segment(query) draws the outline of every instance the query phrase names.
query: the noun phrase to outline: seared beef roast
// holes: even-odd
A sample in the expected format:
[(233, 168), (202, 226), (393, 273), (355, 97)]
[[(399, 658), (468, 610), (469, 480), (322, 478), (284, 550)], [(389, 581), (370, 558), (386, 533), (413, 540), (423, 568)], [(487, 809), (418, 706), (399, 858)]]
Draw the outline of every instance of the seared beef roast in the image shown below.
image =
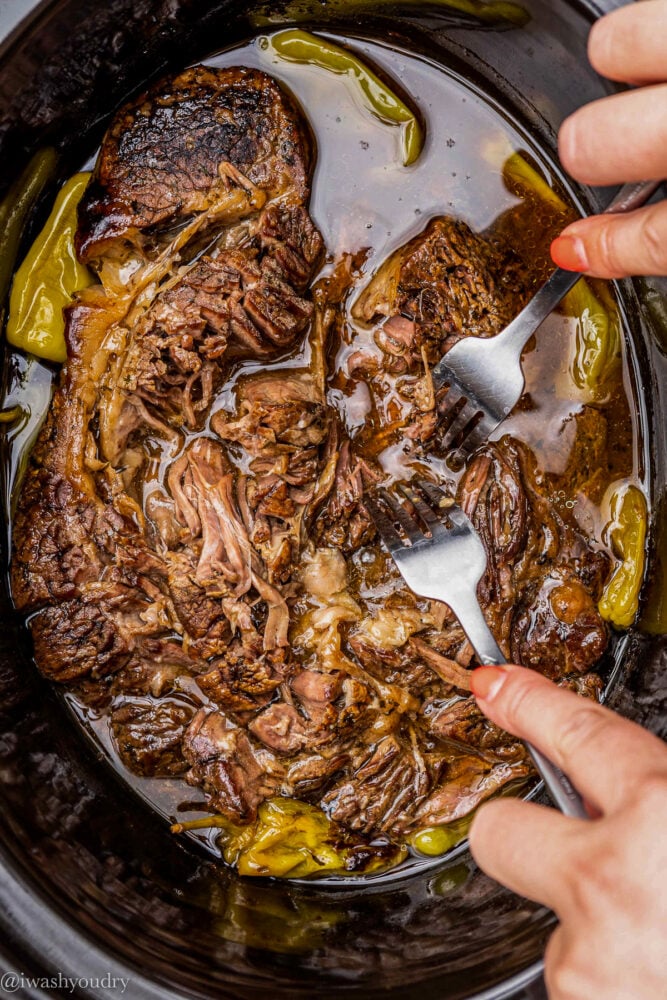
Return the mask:
[[(329, 299), (308, 289), (323, 256), (322, 240), (307, 211), (312, 144), (302, 115), (274, 80), (256, 70), (195, 68), (160, 84), (120, 111), (110, 127), (80, 213), (78, 253), (99, 275), (100, 283), (80, 295), (67, 320), (68, 360), (23, 486), (14, 530), (13, 591), (18, 608), (29, 614), (37, 661), (46, 677), (98, 690), (119, 755), (139, 775), (180, 776), (204, 790), (211, 809), (237, 825), (251, 821), (268, 796), (293, 796), (319, 805), (344, 834), (354, 831), (381, 850), (421, 828), (458, 819), (499, 789), (530, 774), (523, 747), (483, 718), (469, 694), (470, 646), (448, 607), (413, 597), (378, 543), (363, 501), (364, 490), (383, 479), (376, 441), (401, 440), (407, 464), (437, 453), (437, 401), (429, 384), (428, 368), (462, 335), (492, 336), (515, 314), (529, 294), (512, 253), (450, 218), (437, 219), (388, 261), (358, 298), (352, 315), (375, 330), (376, 353), (355, 362), (381, 407), (383, 390), (405, 401), (405, 419), (349, 434), (331, 403), (324, 360), (333, 323)], [(548, 487), (527, 447), (507, 437), (474, 455), (460, 481), (458, 499), (476, 524), (490, 559), (479, 597), (506, 654), (595, 696), (598, 681), (589, 672), (605, 649), (608, 635), (595, 606), (608, 571), (607, 560), (548, 499)], [(309, 335), (311, 366), (285, 368), (285, 354), (300, 347)], [(276, 369), (237, 376), (240, 362), (282, 357)]]

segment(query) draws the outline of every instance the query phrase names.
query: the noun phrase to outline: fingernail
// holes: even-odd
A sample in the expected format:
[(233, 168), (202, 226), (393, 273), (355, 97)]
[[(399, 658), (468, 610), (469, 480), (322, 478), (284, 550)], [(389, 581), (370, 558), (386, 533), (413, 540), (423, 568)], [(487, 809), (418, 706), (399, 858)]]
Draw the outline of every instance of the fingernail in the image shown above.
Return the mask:
[(486, 701), (491, 701), (499, 692), (507, 676), (507, 671), (501, 667), (492, 666), (490, 667), (480, 667), (474, 670), (471, 677), (471, 685), (472, 691), (476, 698)]
[(580, 272), (589, 271), (589, 262), (587, 257), (586, 248), (583, 240), (574, 236), (560, 236), (551, 243), (551, 256), (555, 263), (562, 268), (569, 271)]

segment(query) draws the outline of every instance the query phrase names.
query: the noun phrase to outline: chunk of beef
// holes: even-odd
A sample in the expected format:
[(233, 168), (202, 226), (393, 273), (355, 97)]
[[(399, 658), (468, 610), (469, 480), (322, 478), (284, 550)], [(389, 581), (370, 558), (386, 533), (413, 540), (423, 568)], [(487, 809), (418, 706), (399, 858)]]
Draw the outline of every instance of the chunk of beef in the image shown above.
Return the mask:
[(564, 579), (546, 577), (530, 605), (519, 608), (512, 625), (512, 658), (518, 662), (531, 667), (555, 679), (569, 673), (587, 671), (600, 659), (608, 644), (608, 630), (600, 615), (592, 595), (576, 578), (568, 577)]
[(168, 777), (184, 773), (189, 768), (182, 751), (183, 735), (194, 714), (194, 708), (182, 701), (167, 698), (159, 701), (146, 699), (127, 701), (114, 709), (111, 714), (111, 727), (115, 745), (121, 759), (128, 769), (139, 775), (153, 777)]
[(340, 548), (347, 556), (375, 539), (375, 528), (363, 502), (364, 489), (374, 486), (383, 476), (363, 458), (356, 455), (349, 441), (345, 441), (340, 450), (335, 472), (335, 481), (328, 500), (315, 525), (315, 536), (319, 544)]
[(213, 596), (196, 580), (196, 561), (190, 551), (182, 551), (168, 555), (169, 575), (169, 591), (178, 620), (188, 638), (190, 645), (200, 655), (207, 657), (218, 655), (226, 649), (232, 637), (232, 629), (224, 608), (224, 602), (220, 595)]
[(294, 706), (283, 702), (278, 702), (266, 708), (249, 723), (249, 731), (264, 745), (281, 754), (293, 754), (305, 748), (309, 742), (309, 737), (307, 725)]
[(90, 675), (102, 677), (119, 670), (135, 651), (142, 649), (147, 637), (159, 637), (171, 631), (173, 627), (168, 600), (151, 580), (134, 571), (121, 568), (106, 573), (103, 579), (87, 586), (80, 598), (42, 609), (33, 616), (31, 623), (36, 657), (44, 673), (53, 679), (67, 681)]
[(96, 460), (95, 444), (91, 431), (99, 396), (99, 365), (103, 365), (105, 356), (103, 344), (114, 315), (107, 301), (92, 288), (86, 299), (68, 311), (66, 331), (70, 363), (63, 372), (24, 477), (13, 529), (12, 590), (17, 607), (23, 611), (74, 598), (90, 583), (98, 580), (105, 565), (115, 562), (120, 551), (141, 542), (140, 534), (125, 512), (108, 503), (99, 494), (93, 473)]
[(365, 635), (351, 635), (348, 640), (348, 645), (357, 660), (371, 676), (389, 684), (398, 685), (417, 697), (424, 697), (428, 689), (434, 685), (435, 679), (433, 671), (417, 656), (412, 652), (408, 643), (398, 647), (380, 646)]
[(425, 726), (430, 734), (440, 740), (460, 743), (473, 749), (492, 752), (494, 756), (504, 759), (515, 759), (524, 755), (524, 749), (520, 743), (492, 723), (478, 708), (473, 698), (459, 698), (443, 700), (430, 699), (425, 702), (422, 709)]
[(293, 574), (305, 524), (311, 510), (320, 500), (322, 475), (327, 465), (327, 457), (332, 428), (331, 416), (324, 404), (321, 390), (309, 373), (286, 372), (283, 376), (256, 376), (242, 382), (238, 393), (236, 420), (221, 410), (212, 417), (212, 427), (221, 439), (241, 446), (247, 454), (250, 474), (239, 481), (237, 495), (245, 526), (252, 544), (267, 568), (267, 578), (270, 584), (286, 584)]
[(513, 658), (555, 677), (588, 670), (600, 657), (608, 644), (608, 629), (596, 607), (608, 569), (608, 556), (593, 547), (573, 524), (566, 522), (540, 492), (542, 482), (529, 451), (508, 437), (476, 456), (468, 469), (459, 490), (459, 501), (481, 535), (488, 557), (488, 567), (478, 592), (499, 642)]
[(244, 730), (233, 726), (223, 713), (201, 709), (194, 717), (186, 732), (183, 747), (184, 756), (190, 767), (187, 777), (189, 784), (202, 786), (208, 796), (211, 808), (236, 823), (246, 823), (255, 818), (257, 808), (264, 799), (275, 793), (279, 787), (283, 772), (275, 757), (266, 750), (255, 750)]
[(122, 635), (114, 616), (107, 613), (93, 603), (74, 600), (40, 610), (31, 620), (35, 657), (43, 674), (50, 679), (65, 682), (76, 680), (90, 674), (96, 677), (102, 677), (118, 669), (130, 659), (131, 649), (126, 637)]
[(131, 659), (113, 675), (110, 687), (112, 695), (147, 695), (158, 698), (173, 691), (177, 679), (196, 675), (205, 669), (205, 662), (192, 657), (185, 652), (181, 644), (170, 639), (147, 637), (139, 642)]
[(239, 443), (253, 458), (287, 456), (323, 443), (328, 436), (329, 418), (320, 391), (309, 374), (286, 373), (280, 376), (270, 375), (250, 378), (242, 383), (237, 398), (238, 419), (232, 421), (223, 410), (212, 417), (212, 429), (224, 440)]
[(114, 371), (107, 406), (117, 414), (113, 433), (105, 439), (105, 458), (118, 463), (132, 433), (146, 422), (146, 407), (177, 428), (184, 424), (194, 430), (209, 410), (213, 393), (230, 358), (263, 357), (292, 346), (309, 325), (313, 314), (313, 304), (294, 289), (304, 290), (322, 253), (322, 239), (303, 206), (269, 206), (256, 224), (257, 234), (240, 248), (221, 250), (201, 257), (161, 290), (130, 332), (128, 348), (121, 366)]
[(28, 611), (42, 604), (75, 598), (85, 585), (98, 579), (124, 527), (123, 519), (111, 508), (101, 508), (64, 478), (49, 471), (33, 466), (24, 489), (23, 500), (15, 521), (15, 543), (12, 570), (13, 595), (18, 608)]
[(291, 690), (297, 697), (302, 710), (311, 724), (319, 729), (330, 726), (336, 722), (338, 713), (334, 704), (343, 690), (344, 678), (340, 672), (323, 672), (307, 669), (301, 671), (291, 682)]
[(442, 217), (431, 221), (424, 232), (395, 252), (380, 268), (353, 307), (354, 318), (368, 324), (383, 321), (376, 334), (377, 342), (385, 353), (391, 371), (395, 374), (423, 369), (424, 363), (433, 366), (452, 345), (466, 335), (489, 337), (499, 332), (518, 312), (527, 297), (520, 262), (508, 248), (495, 245), (458, 220)]
[(265, 254), (264, 260), (267, 272), (269, 260), (273, 265), (271, 269), (278, 274), (299, 293), (304, 293), (324, 255), (324, 243), (307, 210), (301, 205), (291, 205), (280, 202), (267, 207), (259, 217), (257, 237)]
[(138, 233), (150, 227), (177, 222), (217, 205), (217, 217), (229, 223), (254, 213), (268, 199), (279, 198), (287, 204), (303, 203), (308, 195), (312, 154), (309, 130), (293, 101), (272, 78), (258, 70), (241, 67), (221, 69), (198, 66), (162, 81), (118, 112), (104, 138), (92, 182), (79, 209), (78, 250), (82, 260), (91, 261), (108, 251), (108, 242), (122, 238), (136, 241)]
[(431, 783), (424, 761), (416, 748), (403, 746), (394, 736), (386, 736), (375, 745), (367, 748), (365, 754), (356, 763), (353, 773), (332, 787), (321, 800), (321, 804), (329, 816), (350, 828), (364, 832), (390, 832), (406, 820), (427, 794)]
[(168, 477), (177, 516), (182, 526), (191, 532), (191, 542), (201, 538), (197, 562), (192, 561), (189, 575), (183, 575), (184, 559), (177, 554), (167, 557), (173, 569), (171, 578), (172, 594), (176, 606), (199, 635), (211, 641), (199, 643), (199, 649), (211, 655), (221, 651), (215, 643), (226, 634), (219, 618), (224, 613), (234, 631), (239, 624), (243, 630), (243, 615), (239, 616), (239, 600), (253, 590), (266, 605), (267, 611), (264, 627), (264, 645), (267, 650), (287, 645), (288, 609), (282, 594), (266, 579), (267, 573), (259, 552), (252, 545), (234, 497), (234, 478), (220, 445), (211, 439), (197, 438), (172, 467)]
[(224, 657), (214, 661), (210, 671), (198, 679), (199, 686), (208, 697), (228, 713), (238, 714), (256, 711), (271, 701), (277, 689), (285, 680), (291, 668), (284, 650), (276, 650), (267, 653), (260, 650), (246, 648), (239, 644), (235, 644), (229, 648)]
[(295, 797), (318, 800), (336, 775), (344, 769), (349, 761), (349, 754), (344, 750), (328, 757), (317, 754), (304, 754), (299, 756), (289, 767), (286, 778), (286, 787)]
[(409, 822), (416, 829), (450, 823), (470, 814), (478, 805), (510, 784), (525, 780), (531, 774), (531, 766), (524, 758), (513, 761), (491, 762), (473, 754), (452, 758), (441, 774), (437, 788), (419, 805)]
[(180, 460), (170, 468), (169, 483), (176, 506), (176, 516), (183, 526), (190, 528), (195, 538), (201, 536), (202, 545), (195, 571), (195, 581), (202, 585), (216, 581), (221, 593), (233, 592), (237, 596), (247, 593), (252, 584), (251, 550), (247, 535), (234, 501), (232, 470), (220, 446), (212, 439), (198, 438), (188, 448)]

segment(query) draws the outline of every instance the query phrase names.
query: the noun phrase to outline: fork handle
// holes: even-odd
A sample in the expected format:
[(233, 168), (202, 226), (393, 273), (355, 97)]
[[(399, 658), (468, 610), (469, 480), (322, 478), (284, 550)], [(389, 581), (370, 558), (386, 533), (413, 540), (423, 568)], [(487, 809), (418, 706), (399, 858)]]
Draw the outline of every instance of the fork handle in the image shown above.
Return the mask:
[[(511, 352), (520, 352), (537, 329), (581, 278), (581, 273), (556, 268), (526, 306), (510, 324), (493, 339), (495, 345), (503, 344)], [(623, 214), (641, 207), (648, 201), (661, 185), (663, 181), (649, 181), (637, 183), (623, 185), (602, 214)]]
[[(529, 742), (524, 741), (527, 749), (539, 774), (543, 780), (551, 798), (564, 815), (575, 818), (590, 819), (582, 798), (566, 774)], [(481, 663), (488, 666), (505, 665), (507, 661), (487, 624), (481, 609), (478, 605), (474, 608), (467, 608), (463, 618), (457, 613), (459, 620)]]

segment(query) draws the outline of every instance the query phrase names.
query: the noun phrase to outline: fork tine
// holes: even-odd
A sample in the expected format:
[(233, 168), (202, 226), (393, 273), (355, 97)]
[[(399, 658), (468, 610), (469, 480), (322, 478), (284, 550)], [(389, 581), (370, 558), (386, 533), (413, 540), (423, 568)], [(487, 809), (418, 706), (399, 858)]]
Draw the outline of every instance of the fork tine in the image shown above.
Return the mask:
[(445, 395), (436, 404), (436, 411), (438, 418), (437, 426), (447, 428), (455, 421), (459, 414), (467, 404), (467, 399), (458, 391), (457, 387), (453, 386), (447, 390)]
[(453, 506), (454, 501), (449, 497), (437, 486), (428, 480), (424, 479), (417, 480), (417, 485), (430, 502), (433, 515), (437, 516), (433, 510), (433, 506), (441, 515), (448, 512), (449, 508)]
[(467, 531), (474, 532), (472, 525), (468, 518), (462, 509), (453, 501), (438, 487), (426, 480), (420, 480), (418, 484), (423, 491), (431, 501), (441, 512), (443, 517), (445, 517), (456, 527)]
[(377, 494), (387, 506), (396, 520), (400, 525), (411, 544), (416, 544), (418, 541), (423, 540), (424, 534), (417, 523), (405, 508), (399, 499), (395, 497), (385, 488), (378, 488)]
[(464, 440), (465, 448), (466, 452), (470, 453), (476, 451), (488, 441), (489, 434), (483, 416), (467, 434)]
[(399, 484), (399, 489), (412, 505), (434, 539), (446, 532), (440, 520), (429, 505), (424, 502), (410, 485), (406, 484)]
[(404, 543), (394, 525), (381, 507), (374, 498), (365, 494), (363, 501), (384, 543), (391, 554), (392, 554), (405, 547)]
[(450, 423), (441, 438), (441, 446), (446, 450), (450, 450), (462, 443), (475, 428), (482, 418), (480, 411), (475, 409), (472, 404), (467, 403), (456, 416), (456, 419)]

